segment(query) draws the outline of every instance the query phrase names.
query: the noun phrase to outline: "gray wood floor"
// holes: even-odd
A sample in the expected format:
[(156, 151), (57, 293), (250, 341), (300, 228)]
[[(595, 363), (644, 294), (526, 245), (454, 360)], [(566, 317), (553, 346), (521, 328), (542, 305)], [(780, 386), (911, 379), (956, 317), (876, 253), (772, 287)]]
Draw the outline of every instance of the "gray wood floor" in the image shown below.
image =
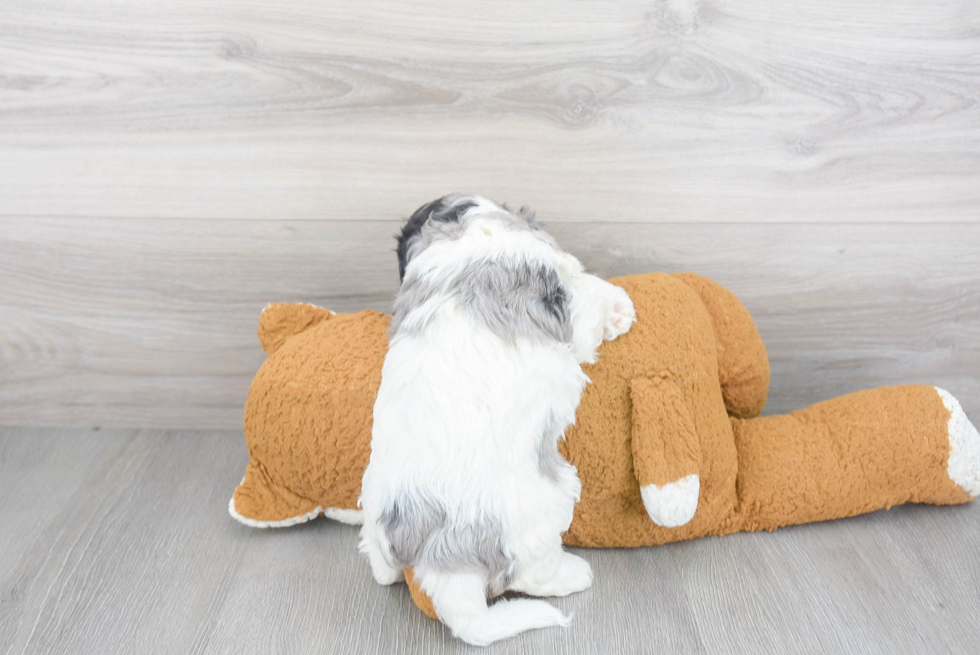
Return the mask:
[(230, 520), (225, 505), (247, 462), (243, 436), (233, 431), (88, 430), (57, 428), (1, 428), (0, 439), (0, 652), (5, 653), (618, 653), (977, 653), (980, 627), (980, 504), (952, 507), (907, 506), (847, 520), (635, 550), (578, 550), (596, 569), (594, 588), (554, 604), (576, 615), (570, 628), (530, 632), (484, 651), (459, 645), (443, 627), (414, 609), (405, 586), (378, 587), (356, 551), (356, 528), (325, 520), (278, 531), (251, 530)]

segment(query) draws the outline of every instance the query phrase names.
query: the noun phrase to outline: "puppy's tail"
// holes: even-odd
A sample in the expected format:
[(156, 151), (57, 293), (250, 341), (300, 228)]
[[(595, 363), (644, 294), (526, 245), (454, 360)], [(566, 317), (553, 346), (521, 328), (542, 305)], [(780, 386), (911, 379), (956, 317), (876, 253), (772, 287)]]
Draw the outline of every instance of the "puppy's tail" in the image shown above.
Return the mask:
[(527, 630), (557, 626), (567, 627), (571, 619), (543, 600), (520, 599), (500, 601), (488, 607), (486, 593), (488, 580), (477, 572), (462, 572), (450, 573), (438, 571), (415, 569), (415, 579), (421, 588), (431, 599), (433, 608), (440, 619), (450, 628), (456, 637), (470, 644), (484, 646), (499, 640), (511, 637)]

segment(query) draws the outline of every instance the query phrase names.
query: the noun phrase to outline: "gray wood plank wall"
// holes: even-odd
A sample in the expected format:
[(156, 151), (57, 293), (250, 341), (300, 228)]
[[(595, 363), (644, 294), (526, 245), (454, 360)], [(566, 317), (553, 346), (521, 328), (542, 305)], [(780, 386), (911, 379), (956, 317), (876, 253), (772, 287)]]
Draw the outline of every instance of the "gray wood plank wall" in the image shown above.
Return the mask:
[(735, 290), (755, 315), (775, 366), (769, 412), (781, 412), (866, 386), (917, 381), (945, 385), (976, 418), (980, 401), (980, 2), (707, 2), (393, 2), (327, 3), (316, 0), (240, 3), (93, 0), (83, 3), (6, 0), (0, 7), (0, 424), (237, 428), (248, 383), (263, 358), (253, 333), (259, 311), (269, 301), (307, 301), (344, 311), (388, 308), (397, 284), (392, 238), (401, 219), (423, 202), (450, 191), (469, 190), (535, 208), (561, 242), (601, 275), (694, 269)]

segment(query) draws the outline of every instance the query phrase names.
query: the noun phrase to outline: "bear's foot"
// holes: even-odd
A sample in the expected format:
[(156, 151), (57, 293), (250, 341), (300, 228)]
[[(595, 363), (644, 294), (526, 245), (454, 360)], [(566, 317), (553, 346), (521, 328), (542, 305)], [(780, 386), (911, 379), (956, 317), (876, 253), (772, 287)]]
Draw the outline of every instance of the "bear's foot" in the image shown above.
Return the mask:
[(695, 515), (698, 503), (700, 486), (698, 475), (693, 474), (662, 486), (651, 484), (641, 487), (641, 496), (648, 514), (654, 523), (662, 527), (670, 528), (682, 526), (690, 522)]
[(980, 434), (975, 426), (970, 422), (957, 399), (945, 390), (937, 388), (936, 389), (945, 407), (951, 414), (948, 425), (948, 431), (950, 447), (947, 470), (950, 479), (960, 487), (972, 498), (980, 497)]

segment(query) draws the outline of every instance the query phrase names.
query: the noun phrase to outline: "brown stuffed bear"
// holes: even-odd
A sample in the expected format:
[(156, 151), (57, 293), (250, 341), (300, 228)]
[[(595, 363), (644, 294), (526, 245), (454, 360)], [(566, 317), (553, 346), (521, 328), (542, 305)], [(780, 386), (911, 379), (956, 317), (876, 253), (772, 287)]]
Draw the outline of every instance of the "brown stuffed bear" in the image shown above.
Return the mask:
[[(964, 503), (980, 495), (980, 437), (953, 396), (935, 387), (915, 385), (879, 388), (847, 395), (786, 415), (757, 418), (766, 401), (769, 378), (768, 357), (750, 314), (731, 292), (697, 275), (656, 273), (611, 279), (631, 295), (638, 317), (630, 333), (603, 344), (597, 364), (583, 367), (591, 380), (560, 451), (577, 469), (583, 488), (565, 544), (590, 547), (633, 547), (852, 516), (908, 502), (943, 504)], [(228, 509), (235, 518), (254, 527), (288, 526), (323, 515), (349, 523), (360, 523), (357, 500), (370, 449), (372, 411), (387, 345), (387, 316), (371, 311), (338, 315), (311, 305), (273, 304), (260, 317), (259, 338), (269, 356), (252, 383), (245, 410), (245, 432), (251, 461)], [(407, 573), (414, 599), (428, 615), (435, 615)]]

